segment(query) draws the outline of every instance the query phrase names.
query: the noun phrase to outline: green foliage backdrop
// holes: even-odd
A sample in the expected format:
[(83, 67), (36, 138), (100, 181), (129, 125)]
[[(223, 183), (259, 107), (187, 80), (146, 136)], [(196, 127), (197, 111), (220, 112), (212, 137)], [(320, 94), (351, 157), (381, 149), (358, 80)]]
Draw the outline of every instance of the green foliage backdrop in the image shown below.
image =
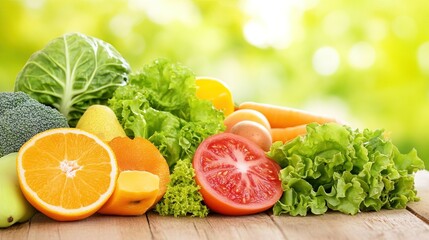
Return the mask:
[(134, 70), (138, 70), (142, 65), (158, 57), (166, 57), (189, 66), (196, 74), (216, 77), (225, 81), (230, 87), (237, 103), (249, 100), (291, 106), (324, 113), (335, 114), (354, 127), (385, 128), (403, 152), (416, 147), (429, 169), (429, 148), (427, 142), (429, 114), (429, 17), (429, 1), (423, 0), (365, 0), (358, 1), (322, 0), (285, 1), (269, 0), (230, 0), (226, 1), (194, 0), (89, 0), (85, 1), (25, 0), (5, 0), (0, 2), (0, 91), (12, 91), (15, 77), (32, 53), (42, 48), (50, 40), (68, 32), (81, 32), (104, 40), (115, 46), (129, 62)]

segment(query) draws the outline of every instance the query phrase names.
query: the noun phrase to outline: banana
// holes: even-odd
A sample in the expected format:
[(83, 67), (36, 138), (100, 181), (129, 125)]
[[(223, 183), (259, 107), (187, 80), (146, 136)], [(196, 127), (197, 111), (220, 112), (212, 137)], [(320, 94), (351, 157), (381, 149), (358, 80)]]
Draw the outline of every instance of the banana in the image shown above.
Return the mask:
[(17, 153), (12, 153), (7, 155), (0, 158), (0, 228), (5, 228), (10, 226), (16, 223), (20, 223), (28, 221), (36, 212), (35, 208), (27, 201), (23, 195), (19, 185), (17, 174), (16, 165), (16, 161)]

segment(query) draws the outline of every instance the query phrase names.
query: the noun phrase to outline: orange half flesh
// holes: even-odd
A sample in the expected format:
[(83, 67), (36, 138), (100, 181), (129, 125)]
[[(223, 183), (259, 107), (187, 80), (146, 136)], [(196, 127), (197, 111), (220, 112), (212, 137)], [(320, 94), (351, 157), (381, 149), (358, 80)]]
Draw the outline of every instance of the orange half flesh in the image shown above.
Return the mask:
[(114, 153), (107, 144), (94, 135), (78, 129), (70, 128), (61, 128), (46, 131), (36, 135), (23, 145), (18, 154), (17, 161), (17, 169), (20, 186), (26, 199), (39, 211), (51, 218), (60, 221), (70, 221), (83, 219), (93, 214), (106, 202), (113, 192), (118, 174), (118, 169)]

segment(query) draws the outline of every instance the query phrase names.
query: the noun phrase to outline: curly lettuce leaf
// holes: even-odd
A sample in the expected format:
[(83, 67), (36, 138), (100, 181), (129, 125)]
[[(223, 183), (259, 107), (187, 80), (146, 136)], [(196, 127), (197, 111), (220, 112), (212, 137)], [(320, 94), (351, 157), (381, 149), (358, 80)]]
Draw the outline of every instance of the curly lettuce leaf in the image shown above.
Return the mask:
[(221, 131), (225, 128), (223, 124), (224, 114), (220, 111), (215, 109), (211, 102), (197, 98), (195, 78), (193, 72), (184, 66), (164, 59), (159, 59), (143, 67), (142, 71), (130, 75), (128, 84), (117, 89), (108, 103), (117, 116), (127, 135), (132, 138), (138, 136), (146, 138), (157, 146), (169, 164), (171, 171), (179, 159), (192, 158), (197, 146), (206, 138)]
[(385, 138), (382, 130), (353, 130), (349, 127), (334, 123), (329, 123), (324, 125), (312, 124), (307, 125), (307, 135), (295, 139), (284, 144), (280, 142), (274, 143), (267, 155), (281, 165), (282, 169), (280, 173), (284, 194), (272, 209), (275, 215), (286, 213), (294, 216), (299, 215), (304, 216), (309, 212), (316, 214), (323, 214), (329, 209), (338, 211), (348, 214), (355, 214), (361, 211), (377, 211), (383, 208), (390, 209), (404, 208), (408, 202), (418, 200), (414, 186), (414, 174), (417, 170), (424, 169), (424, 163), (418, 156), (415, 148), (406, 154), (400, 153), (398, 149), (390, 140)]
[(152, 64), (145, 65), (142, 71), (130, 75), (130, 85), (133, 85), (145, 90), (147, 99), (152, 108), (162, 111), (171, 112), (181, 118), (188, 119), (189, 117), (189, 99), (194, 98), (196, 89), (195, 77), (192, 71), (188, 68), (182, 65), (170, 62), (165, 59), (155, 59)]
[(175, 166), (174, 170), (170, 177), (170, 181), (167, 187), (166, 193), (159, 203), (156, 204), (155, 211), (162, 215), (172, 215), (175, 217), (183, 216), (202, 217), (206, 217), (210, 211), (203, 203), (203, 198), (199, 191), (199, 187), (194, 180), (195, 172), (192, 166), (190, 159), (185, 159), (183, 160), (179, 160)]

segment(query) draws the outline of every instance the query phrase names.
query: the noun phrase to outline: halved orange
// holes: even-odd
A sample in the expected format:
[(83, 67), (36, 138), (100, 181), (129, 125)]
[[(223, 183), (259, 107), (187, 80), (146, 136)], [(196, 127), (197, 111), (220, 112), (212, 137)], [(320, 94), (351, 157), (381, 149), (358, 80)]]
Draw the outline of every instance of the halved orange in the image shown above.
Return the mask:
[(50, 218), (60, 221), (71, 221), (84, 219), (98, 211), (113, 193), (118, 173), (118, 167), (114, 153), (108, 145), (96, 136), (85, 131), (73, 128), (59, 128), (45, 131), (34, 136), (20, 148), (17, 158), (17, 168), (19, 183), (22, 191), (27, 200), (38, 210)]

